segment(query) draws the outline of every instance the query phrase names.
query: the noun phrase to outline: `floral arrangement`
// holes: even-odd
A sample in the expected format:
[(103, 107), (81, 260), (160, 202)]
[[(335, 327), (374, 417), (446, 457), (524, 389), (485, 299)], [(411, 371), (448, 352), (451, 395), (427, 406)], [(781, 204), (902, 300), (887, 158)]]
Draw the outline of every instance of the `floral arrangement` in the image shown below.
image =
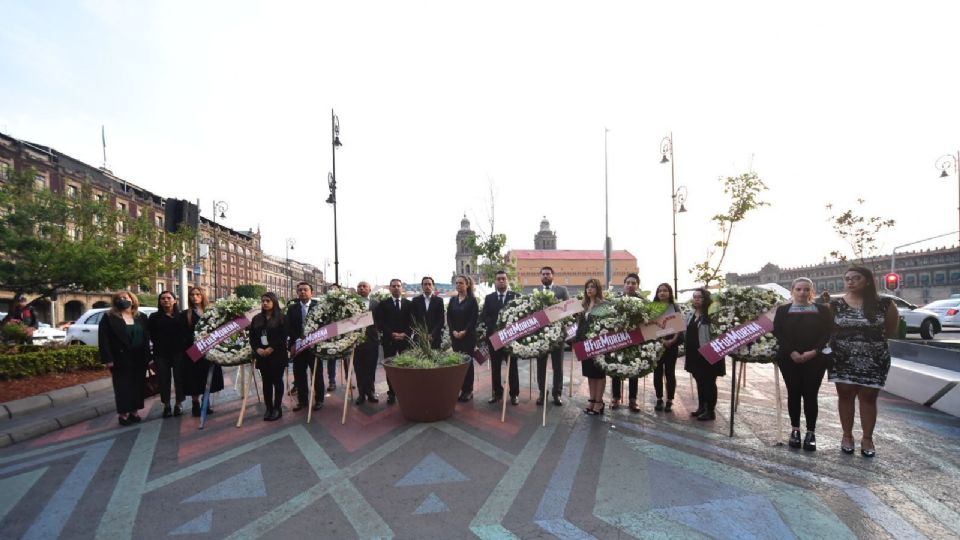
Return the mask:
[[(781, 295), (775, 291), (757, 287), (731, 286), (714, 296), (709, 311), (711, 323), (711, 336), (716, 337), (740, 325), (756, 319), (785, 301)], [(768, 363), (774, 361), (777, 353), (777, 342), (772, 333), (768, 333), (756, 341), (739, 349), (729, 356), (738, 361), (745, 362)]]
[[(659, 302), (648, 302), (641, 298), (626, 296), (617, 296), (610, 299), (593, 311), (586, 336), (592, 338), (609, 333), (634, 330), (643, 324), (653, 321), (665, 312), (667, 305)], [(656, 339), (606, 354), (595, 356), (594, 361), (608, 375), (622, 378), (643, 377), (654, 370), (663, 352), (664, 348), (660, 340)]]
[(376, 301), (380, 302), (391, 299), (392, 296), (388, 289), (381, 288), (377, 290), (370, 292), (369, 297), (371, 299), (378, 300)]
[[(211, 333), (219, 327), (244, 315), (259, 306), (259, 302), (254, 299), (231, 296), (230, 297), (217, 300), (213, 305), (201, 315), (195, 330), (195, 337), (198, 339)], [(247, 331), (241, 331), (231, 336), (208, 352), (205, 357), (212, 362), (225, 366), (241, 365), (253, 361), (253, 355), (249, 342)]]
[[(366, 300), (357, 294), (341, 289), (333, 289), (317, 298), (318, 302), (308, 313), (304, 326), (304, 333), (309, 334), (329, 324), (351, 317), (359, 315), (366, 311)], [(318, 343), (315, 348), (318, 358), (322, 360), (336, 359), (344, 356), (365, 340), (366, 336), (364, 329), (360, 329), (337, 336), (331, 339)]]
[[(510, 343), (507, 347), (516, 358), (535, 358), (556, 349), (562, 348), (566, 337), (565, 324), (570, 324), (568, 320), (561, 320)], [(538, 290), (529, 295), (516, 297), (505, 305), (498, 314), (497, 327), (501, 329), (536, 312), (540, 311), (559, 302), (553, 292)]]

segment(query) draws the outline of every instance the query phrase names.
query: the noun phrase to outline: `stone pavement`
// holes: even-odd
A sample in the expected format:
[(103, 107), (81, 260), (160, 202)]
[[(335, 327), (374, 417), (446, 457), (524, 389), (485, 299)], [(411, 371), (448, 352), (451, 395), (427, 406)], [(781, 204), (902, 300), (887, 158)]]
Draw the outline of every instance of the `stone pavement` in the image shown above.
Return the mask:
[(561, 408), (548, 407), (547, 427), (540, 427), (541, 411), (527, 398), (528, 362), (521, 362), (521, 405), (508, 408), (507, 422), (500, 423), (500, 407), (488, 405), (489, 371), (481, 367), (475, 402), (459, 405), (451, 420), (430, 424), (406, 423), (395, 408), (382, 403), (352, 408), (346, 425), (340, 426), (342, 394), (327, 396), (327, 405), (308, 426), (302, 413), (286, 412), (280, 422), (262, 422), (260, 405), (249, 408), (242, 428), (235, 427), (239, 409), (236, 392), (225, 391), (203, 431), (193, 417), (160, 419), (158, 403), (151, 401), (149, 418), (140, 425), (120, 428), (112, 414), (103, 416), (0, 450), (0, 527), (4, 538), (314, 538), (761, 538), (947, 538), (960, 536), (960, 420), (883, 393), (881, 398), (876, 459), (841, 455), (834, 388), (823, 385), (817, 452), (809, 453), (779, 446), (771, 366), (750, 366), (737, 415), (735, 437), (727, 437), (731, 377), (720, 378), (721, 402), (716, 423), (696, 422), (687, 413), (695, 407), (688, 377), (678, 365), (678, 392), (674, 413), (654, 413), (652, 380), (644, 386), (644, 412), (608, 411), (604, 418), (584, 415), (586, 384), (576, 373), (574, 398)]

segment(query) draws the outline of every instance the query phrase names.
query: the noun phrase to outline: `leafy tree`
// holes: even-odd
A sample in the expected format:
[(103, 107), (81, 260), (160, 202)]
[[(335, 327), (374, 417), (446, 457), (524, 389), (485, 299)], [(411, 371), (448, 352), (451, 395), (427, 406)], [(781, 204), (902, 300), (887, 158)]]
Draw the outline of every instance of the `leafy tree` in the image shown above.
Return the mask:
[(235, 287), (234, 292), (237, 297), (246, 298), (250, 298), (258, 300), (268, 291), (265, 286), (258, 284), (243, 284)]
[(492, 180), (488, 185), (489, 193), (489, 207), (487, 219), (489, 228), (489, 232), (481, 230), (480, 235), (471, 235), (467, 240), (469, 249), (478, 257), (477, 272), (482, 282), (489, 284), (494, 283), (496, 272), (502, 270), (506, 272), (509, 285), (513, 290), (520, 290), (520, 284), (517, 271), (516, 261), (503, 252), (507, 245), (507, 238), (505, 234), (495, 232), (495, 213), (496, 195)]
[(157, 275), (179, 265), (179, 260), (191, 264), (183, 250), (195, 238), (195, 231), (185, 227), (176, 233), (169, 233), (155, 226), (147, 214), (135, 219), (106, 203), (95, 200), (88, 185), (75, 197), (38, 187), (33, 169), (11, 171), (6, 180), (0, 181), (0, 287), (18, 293), (37, 293), (42, 299), (62, 290), (97, 291), (123, 288), (136, 284), (153, 282)]
[[(827, 220), (831, 225), (833, 229), (850, 247), (855, 262), (862, 265), (866, 257), (874, 256), (878, 251), (877, 236), (883, 229), (892, 228), (895, 224), (895, 220), (874, 216), (867, 217), (857, 214), (855, 209), (849, 209), (842, 212), (830, 215)], [(845, 262), (849, 260), (846, 254), (839, 250), (832, 250), (829, 255), (841, 262)], [(860, 208), (864, 205), (866, 199), (858, 198), (857, 203)], [(832, 213), (834, 207), (830, 204), (826, 204), (826, 210)]]
[[(714, 282), (723, 287), (725, 279), (721, 274), (721, 268), (729, 247), (733, 229), (736, 224), (744, 220), (747, 214), (754, 209), (770, 204), (759, 200), (760, 194), (769, 189), (755, 172), (748, 172), (735, 177), (728, 177), (722, 180), (724, 186), (723, 190), (724, 194), (729, 196), (730, 202), (726, 213), (713, 216), (712, 220), (717, 224), (720, 234), (720, 240), (716, 241), (704, 261), (689, 270), (696, 280), (703, 283), (706, 288)], [(719, 255), (715, 263), (712, 261)]]

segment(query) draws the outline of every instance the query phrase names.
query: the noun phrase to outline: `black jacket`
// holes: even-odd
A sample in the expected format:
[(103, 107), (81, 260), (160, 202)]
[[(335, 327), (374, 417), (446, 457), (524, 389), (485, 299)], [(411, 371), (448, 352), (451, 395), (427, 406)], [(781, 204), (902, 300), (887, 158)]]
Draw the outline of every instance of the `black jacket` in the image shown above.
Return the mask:
[(127, 332), (127, 325), (123, 318), (107, 312), (101, 319), (98, 328), (98, 343), (101, 363), (113, 363), (115, 371), (131, 371), (138, 369), (145, 371), (149, 358), (149, 342), (150, 338), (147, 315), (138, 312), (134, 319), (134, 324), (142, 326), (143, 340), (139, 346), (133, 345)]
[(374, 314), (376, 323), (381, 335), (381, 342), (385, 358), (390, 358), (409, 348), (409, 343), (405, 340), (396, 342), (392, 337), (392, 333), (405, 333), (409, 338), (412, 334), (412, 303), (406, 299), (401, 299), (399, 311), (396, 307), (393, 297), (380, 301)]
[[(297, 299), (288, 304), (286, 314), (286, 335), (289, 339), (289, 346), (292, 346), (296, 340), (304, 337), (304, 320), (300, 301)], [(305, 355), (313, 355), (315, 350), (311, 347), (302, 352), (298, 357), (302, 357)], [(311, 299), (308, 305), (308, 313), (318, 304), (317, 300)]]
[[(264, 369), (272, 365), (285, 365), (288, 357), (287, 348), (287, 327), (282, 317), (278, 324), (268, 325), (265, 315), (261, 312), (254, 316), (248, 331), (250, 344), (255, 360), (255, 368)], [(268, 357), (257, 356), (257, 349), (265, 348), (272, 347), (274, 352)], [(267, 339), (267, 345), (264, 345), (261, 338), (265, 335)]]
[(828, 307), (822, 304), (814, 304), (817, 309), (816, 313), (789, 313), (792, 304), (787, 304), (778, 307), (775, 315), (773, 333), (778, 342), (777, 360), (781, 363), (786, 362), (794, 363), (790, 357), (791, 352), (798, 352), (802, 353), (811, 350), (816, 350), (819, 354), (811, 361), (817, 363), (827, 361), (819, 351), (828, 343), (834, 328), (834, 322), (832, 314)]
[(153, 346), (152, 353), (154, 358), (173, 359), (179, 359), (186, 349), (187, 336), (185, 336), (186, 327), (180, 319), (180, 315), (177, 311), (172, 317), (168, 317), (159, 310), (148, 317), (148, 325), (150, 340)]
[[(476, 346), (476, 330), (479, 310), (476, 298), (468, 297), (461, 303), (456, 295), (450, 299), (447, 311), (447, 320), (451, 338), (452, 347), (454, 351), (471, 354)], [(453, 338), (452, 331), (467, 331), (465, 336), (461, 339)]]
[[(499, 297), (497, 292), (493, 292), (485, 297), (483, 309), (481, 315), (481, 319), (485, 326), (487, 337), (491, 336), (496, 330), (496, 323), (499, 313), (502, 308), (499, 302)], [(516, 292), (509, 290), (505, 292), (504, 306), (511, 300), (519, 296)]]
[(416, 297), (411, 301), (412, 309), (412, 316), (414, 324), (426, 326), (431, 338), (431, 347), (436, 348), (440, 347), (445, 316), (443, 300), (435, 295), (431, 296), (429, 306), (426, 305), (424, 296), (421, 295)]

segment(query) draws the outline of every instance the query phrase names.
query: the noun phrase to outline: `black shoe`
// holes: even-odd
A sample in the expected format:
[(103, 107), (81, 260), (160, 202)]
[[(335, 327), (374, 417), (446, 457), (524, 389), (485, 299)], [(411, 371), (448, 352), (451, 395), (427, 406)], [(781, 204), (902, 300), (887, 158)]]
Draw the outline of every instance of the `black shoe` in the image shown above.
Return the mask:
[(588, 399), (588, 403), (589, 403), (588, 407), (584, 408), (583, 412), (588, 413), (586, 414), (591, 414), (593, 413), (593, 409), (592, 405), (597, 402), (596, 401), (591, 399)]
[(805, 451), (816, 451), (816, 441), (814, 433), (810, 431), (807, 431), (802, 446)]
[(173, 406), (173, 416), (177, 417), (182, 415), (183, 411), (181, 406), (179, 403)]
[(515, 406), (519, 404), (519, 401), (518, 396), (511, 396), (510, 399), (511, 404)]
[(396, 395), (394, 394), (388, 393), (387, 403), (388, 405), (392, 405), (396, 403)]
[(487, 402), (488, 404), (492, 404), (497, 403), (502, 400), (503, 396), (500, 394), (494, 394)]
[(788, 446), (792, 448), (798, 449), (802, 446), (800, 438), (800, 430), (792, 430), (788, 442)]
[(556, 406), (563, 406), (563, 402), (559, 394), (553, 396), (553, 405)]
[[(865, 439), (861, 439), (861, 452), (862, 456), (868, 458), (872, 458), (876, 456), (875, 448), (868, 449), (864, 448), (864, 441)], [(872, 438), (871, 440), (871, 446), (872, 444)]]
[(712, 421), (716, 418), (714, 410), (708, 409), (700, 415), (696, 417), (698, 421)]
[(208, 403), (207, 410), (207, 415), (213, 414), (214, 413), (214, 409)]
[(706, 411), (704, 403), (700, 403), (698, 409), (690, 413), (691, 417), (697, 417), (701, 415)]
[(358, 406), (364, 404), (366, 401), (366, 396), (362, 394), (360, 396), (356, 398), (355, 403)]
[(172, 417), (173, 415), (172, 410), (170, 405), (166, 404), (163, 407), (162, 417), (165, 418)]
[(307, 404), (300, 402), (299, 402), (292, 409), (294, 412), (299, 411), (305, 408)]
[(460, 402), (468, 402), (472, 400), (473, 396), (472, 392), (461, 392), (458, 398), (459, 403)]
[(332, 381), (328, 383), (327, 391), (331, 392), (336, 390), (337, 387), (335, 382)]
[(664, 412), (672, 412), (672, 400), (668, 399), (665, 404), (664, 408)]
[(118, 415), (118, 421), (121, 426), (127, 426), (133, 423), (133, 421), (128, 417), (119, 417)]
[(662, 399), (658, 398), (655, 405), (655, 411), (663, 411), (664, 409), (664, 403)]
[(366, 397), (368, 402), (373, 403), (379, 403), (379, 399), (377, 394), (372, 392), (368, 393)]
[(282, 406), (275, 409), (274, 408), (273, 414), (271, 418), (271, 421), (275, 421), (280, 419), (282, 416)]
[(538, 406), (542, 406), (544, 403), (544, 398), (543, 394), (540, 394), (537, 399), (536, 401), (536, 405)]
[(263, 417), (263, 421), (271, 421), (273, 414), (273, 410), (269, 408), (268, 407)]
[(321, 410), (322, 409), (324, 404), (322, 403), (324, 402), (320, 401), (314, 404), (312, 410), (317, 411)]
[(131, 413), (128, 417), (129, 420), (133, 423), (139, 423), (143, 420), (142, 419), (139, 415), (135, 413)]
[(192, 403), (192, 416), (195, 417), (200, 417), (201, 413), (201, 407), (199, 402), (195, 401), (193, 402)]

